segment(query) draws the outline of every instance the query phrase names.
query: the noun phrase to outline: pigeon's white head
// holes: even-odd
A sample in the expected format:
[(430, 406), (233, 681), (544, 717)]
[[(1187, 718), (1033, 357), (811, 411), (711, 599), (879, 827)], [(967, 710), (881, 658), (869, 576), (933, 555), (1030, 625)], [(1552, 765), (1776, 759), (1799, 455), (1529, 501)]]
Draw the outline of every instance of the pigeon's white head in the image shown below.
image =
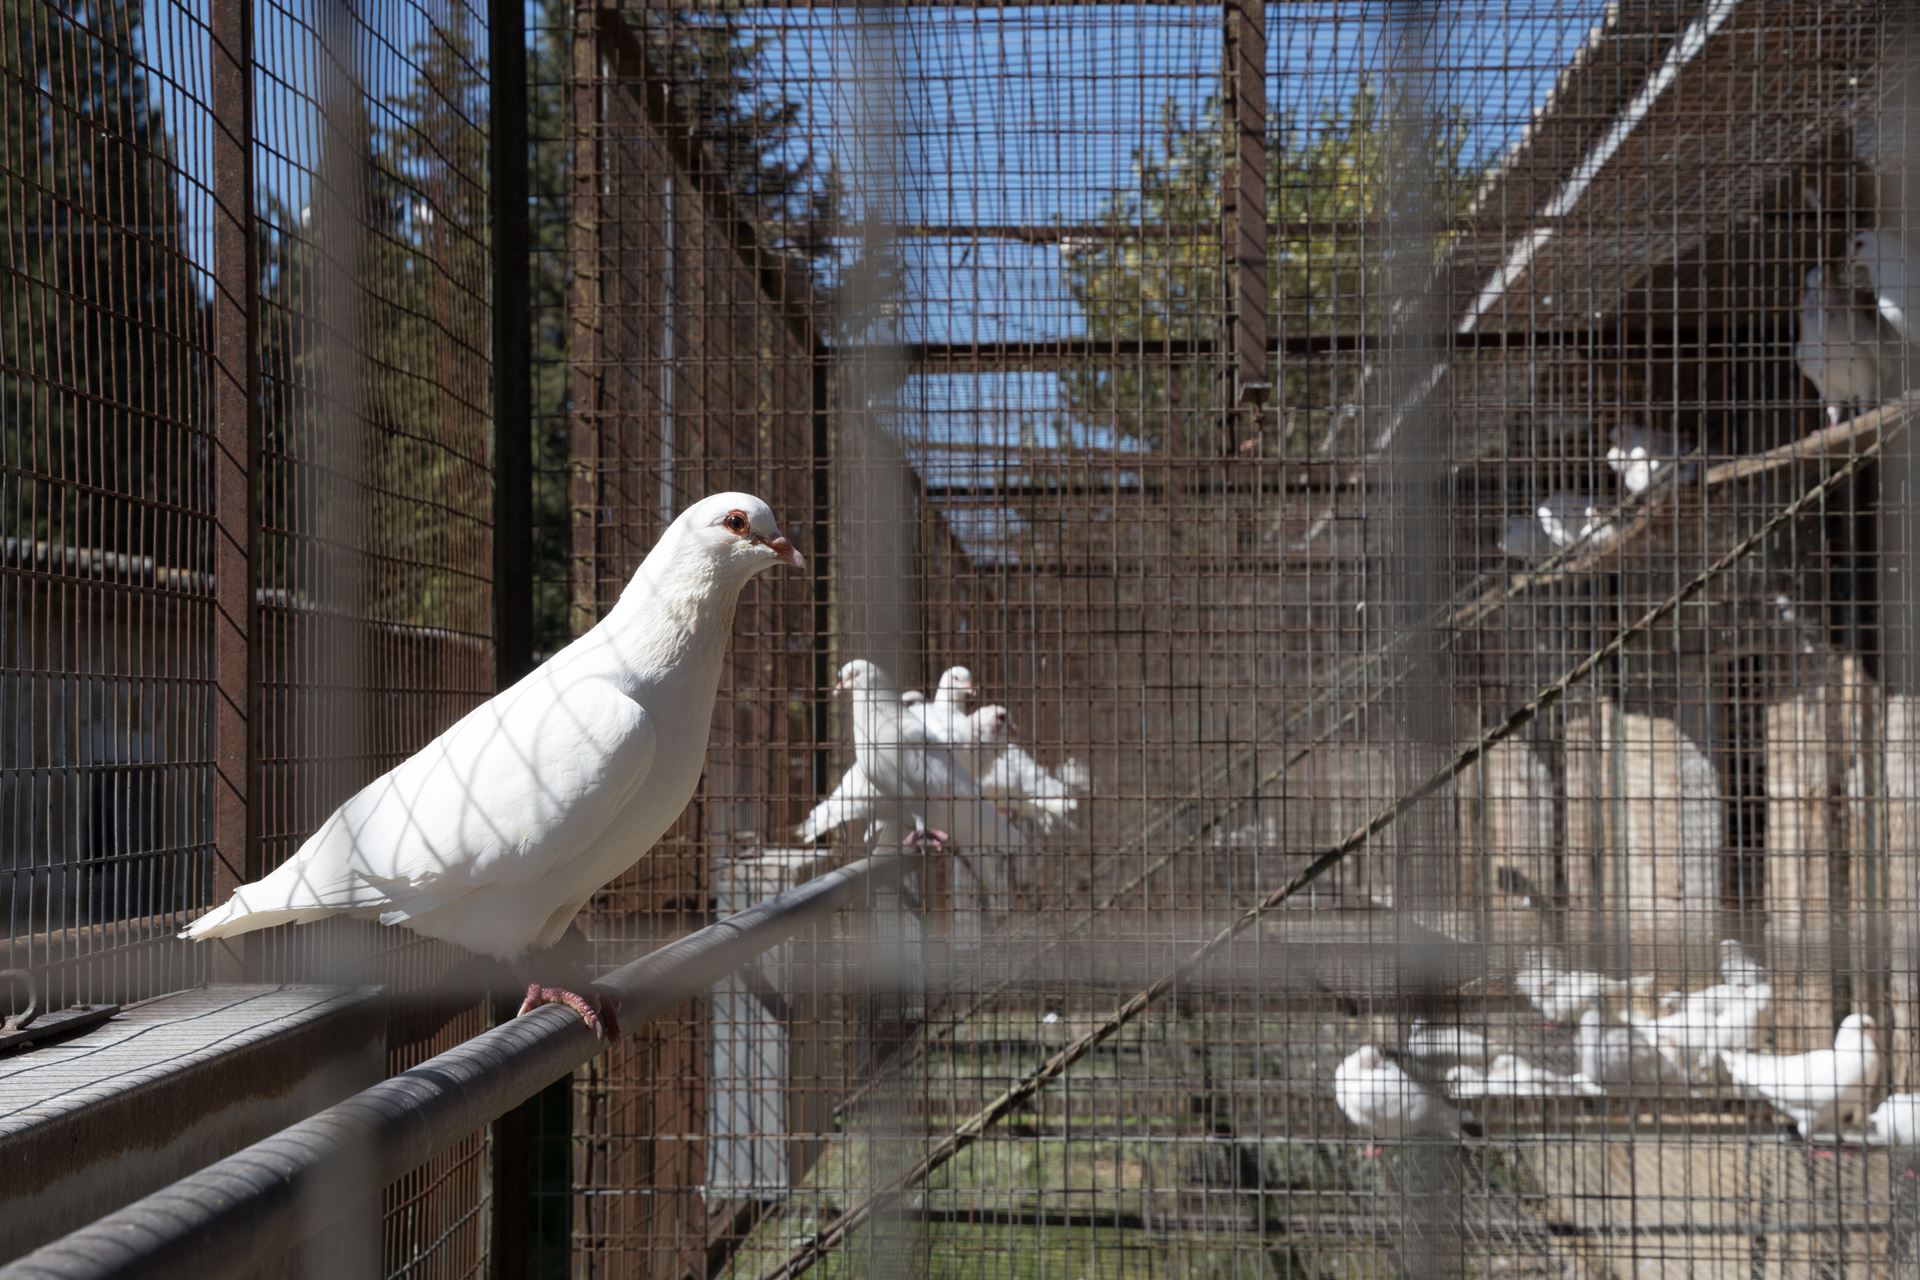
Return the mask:
[(874, 663), (864, 659), (853, 659), (839, 669), (837, 682), (831, 691), (836, 694), (847, 691), (870, 691), (879, 687), (885, 682), (885, 677)]
[(1876, 1027), (1874, 1019), (1867, 1015), (1855, 1013), (1850, 1015), (1842, 1021), (1836, 1036), (1836, 1043), (1847, 1041), (1857, 1043)]
[(1365, 1044), (1358, 1049), (1349, 1057), (1349, 1062), (1358, 1070), (1369, 1071), (1377, 1069), (1384, 1064), (1385, 1058), (1380, 1048), (1373, 1044)]
[(770, 508), (759, 498), (740, 492), (724, 492), (707, 497), (687, 508), (675, 521), (668, 533), (693, 548), (693, 553), (709, 560), (716, 569), (731, 569), (743, 577), (750, 577), (778, 563), (804, 569), (805, 560), (781, 531)]
[(1011, 730), (1011, 713), (1002, 705), (988, 705), (977, 710), (968, 717), (975, 739), (982, 744), (1001, 745), (1008, 741)]
[(955, 666), (946, 670), (939, 679), (938, 690), (944, 694), (969, 693), (974, 690), (974, 682), (970, 669), (964, 666)]

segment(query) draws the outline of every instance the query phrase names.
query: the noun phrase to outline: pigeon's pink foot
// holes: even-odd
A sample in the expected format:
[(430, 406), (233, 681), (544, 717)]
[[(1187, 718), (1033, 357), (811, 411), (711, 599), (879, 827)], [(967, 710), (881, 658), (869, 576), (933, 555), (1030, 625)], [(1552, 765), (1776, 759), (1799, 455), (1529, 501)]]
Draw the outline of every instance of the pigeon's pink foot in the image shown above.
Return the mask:
[(1378, 1144), (1369, 1144), (1360, 1153), (1363, 1158), (1374, 1159), (1384, 1154), (1386, 1150), (1385, 1146)]
[(1830, 1160), (1835, 1158), (1835, 1151), (1829, 1148), (1809, 1146), (1807, 1150), (1808, 1158), (1816, 1160)]
[(562, 1004), (578, 1013), (591, 1031), (617, 1043), (621, 1034), (618, 1021), (619, 999), (609, 992), (597, 991), (592, 995), (584, 995), (566, 988), (531, 983), (528, 987), (517, 1016), (522, 1016), (543, 1005)]
[(1914, 1180), (1920, 1180), (1920, 1172), (1912, 1168), (1907, 1168), (1902, 1170), (1900, 1175), (1903, 1179)]
[(910, 848), (925, 843), (937, 849), (949, 842), (950, 838), (949, 834), (941, 829), (930, 827), (922, 827), (908, 837), (906, 843)]

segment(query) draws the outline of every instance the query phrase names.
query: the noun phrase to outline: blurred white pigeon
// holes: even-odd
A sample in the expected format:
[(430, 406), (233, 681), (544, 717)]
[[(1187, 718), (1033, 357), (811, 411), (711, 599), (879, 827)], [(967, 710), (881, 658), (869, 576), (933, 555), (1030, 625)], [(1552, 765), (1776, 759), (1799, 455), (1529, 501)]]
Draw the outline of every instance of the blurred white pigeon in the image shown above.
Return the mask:
[(1618, 981), (1592, 971), (1559, 969), (1546, 951), (1535, 950), (1526, 955), (1514, 978), (1515, 986), (1548, 1021), (1557, 1023), (1576, 1022), (1584, 1011), (1596, 1007), (1605, 1000), (1625, 998), (1650, 990), (1652, 981), (1648, 976)]
[(1518, 1055), (1502, 1054), (1492, 1059), (1484, 1070), (1468, 1065), (1451, 1068), (1447, 1074), (1448, 1087), (1459, 1097), (1571, 1097), (1602, 1096), (1605, 1090), (1581, 1074), (1561, 1075), (1547, 1070)]
[[(1630, 422), (1616, 427), (1609, 434), (1609, 446), (1605, 457), (1609, 466), (1620, 478), (1623, 485), (1630, 493), (1637, 495), (1647, 492), (1663, 469), (1674, 466), (1684, 450), (1678, 437), (1668, 432), (1656, 431)], [(1692, 470), (1689, 466), (1680, 473), (1684, 480)]]
[(1673, 1062), (1702, 1077), (1710, 1075), (1722, 1051), (1748, 1049), (1756, 1027), (1770, 1005), (1772, 990), (1769, 984), (1721, 983), (1680, 996), (1671, 1010), (1658, 1017), (1648, 1018), (1629, 1014), (1630, 1024), (1648, 1033)]
[(1896, 1164), (1902, 1167), (1903, 1176), (1915, 1177), (1912, 1162), (1920, 1148), (1920, 1093), (1898, 1093), (1888, 1096), (1869, 1117), (1866, 1128), (1871, 1139), (1898, 1150)]
[(1895, 232), (1860, 230), (1853, 235), (1849, 255), (1849, 264), (1853, 280), (1859, 281), (1874, 296), (1879, 314), (1904, 340), (1913, 341), (1916, 336), (1910, 320), (1917, 300), (1907, 272), (1909, 256), (1902, 236)]
[(1757, 985), (1767, 981), (1766, 971), (1760, 963), (1749, 956), (1738, 939), (1728, 938), (1719, 942), (1720, 970), (1723, 981), (1740, 985)]
[(1558, 549), (1542, 528), (1537, 517), (1516, 516), (1507, 518), (1498, 541), (1498, 547), (1507, 556), (1528, 561), (1544, 559)]
[(996, 716), (997, 739), (1002, 745), (979, 778), (982, 792), (1022, 817), (1050, 831), (1066, 823), (1078, 806), (1078, 795), (1086, 790), (1087, 780), (1084, 768), (1075, 761), (1067, 761), (1058, 771), (1050, 772), (1021, 747), (1006, 738), (1011, 719), (1003, 707), (992, 706), (975, 713), (975, 718), (991, 713)]
[[(1336, 1102), (1349, 1120), (1371, 1137), (1392, 1140), (1422, 1136), (1461, 1137), (1463, 1130), (1458, 1113), (1450, 1104), (1412, 1078), (1377, 1047), (1369, 1043), (1348, 1056), (1335, 1071), (1333, 1083)], [(1376, 1156), (1384, 1149), (1376, 1143), (1363, 1151), (1366, 1156)]]
[(1855, 304), (1851, 290), (1827, 284), (1822, 268), (1816, 267), (1809, 271), (1801, 301), (1795, 357), (1801, 372), (1813, 383), (1826, 409), (1829, 422), (1838, 425), (1846, 408), (1879, 403), (1883, 390), (1880, 341), (1875, 315)]
[[(519, 682), (471, 711), (412, 756), (354, 794), (279, 868), (192, 923), (181, 936), (206, 940), (335, 915), (369, 916), (512, 963), (557, 943), (591, 895), (642, 858), (687, 805), (701, 774), (716, 693), (738, 597), (750, 578), (776, 564), (804, 564), (764, 503), (744, 493), (720, 493), (692, 505), (671, 524), (604, 619)], [(568, 976), (577, 989), (530, 984), (522, 1011), (544, 1003), (566, 1003), (596, 1030), (618, 1035), (611, 999), (586, 995), (584, 974)]]
[(871, 820), (878, 793), (855, 760), (846, 771), (832, 793), (812, 810), (796, 830), (797, 837), (805, 843), (816, 842), (841, 826)]
[(1730, 1050), (1722, 1053), (1721, 1059), (1732, 1081), (1758, 1094), (1792, 1120), (1803, 1138), (1838, 1134), (1849, 1112), (1861, 1126), (1869, 1120), (1870, 1096), (1881, 1072), (1881, 1058), (1871, 1017), (1855, 1013), (1844, 1020), (1836, 1034), (1833, 1047), (1797, 1055), (1772, 1055)]
[[(881, 843), (923, 827), (958, 846), (947, 851), (975, 882), (960, 888), (997, 900), (1007, 885), (1006, 865), (1025, 842), (1002, 813), (980, 793), (978, 785), (960, 762), (953, 746), (932, 733), (923, 718), (901, 704), (899, 694), (883, 671), (867, 660), (857, 659), (843, 665), (835, 691), (849, 693), (857, 764), (874, 791), (870, 818), (882, 830)], [(955, 901), (968, 929), (979, 923), (972, 914), (990, 904)]]
[(1491, 1053), (1485, 1035), (1457, 1026), (1436, 1026), (1417, 1019), (1409, 1027), (1404, 1046), (1405, 1053), (1424, 1062), (1486, 1063)]
[(1677, 1066), (1662, 1053), (1654, 1036), (1640, 1028), (1622, 1024), (1609, 1024), (1597, 1009), (1589, 1008), (1581, 1017), (1576, 1043), (1583, 1076), (1606, 1089), (1643, 1089), (1684, 1081)]
[(948, 668), (941, 676), (932, 702), (919, 704), (916, 712), (939, 740), (951, 743), (966, 742), (969, 736), (967, 704), (975, 688), (971, 671), (962, 665)]
[(1612, 540), (1616, 532), (1609, 521), (1603, 519), (1590, 498), (1567, 491), (1558, 491), (1550, 495), (1537, 506), (1535, 515), (1542, 532), (1555, 548), (1567, 548), (1583, 540), (1591, 540), (1594, 545), (1602, 545)]

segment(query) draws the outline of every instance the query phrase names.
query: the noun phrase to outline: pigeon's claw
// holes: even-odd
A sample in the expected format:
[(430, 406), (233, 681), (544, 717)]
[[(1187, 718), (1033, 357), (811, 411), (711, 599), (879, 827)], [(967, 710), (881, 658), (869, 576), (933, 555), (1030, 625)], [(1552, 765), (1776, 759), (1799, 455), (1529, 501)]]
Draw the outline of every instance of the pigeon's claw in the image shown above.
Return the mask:
[(923, 844), (930, 845), (935, 851), (950, 841), (951, 837), (946, 831), (928, 826), (920, 826), (908, 837), (905, 843), (909, 847), (917, 847)]
[(529, 985), (517, 1016), (522, 1016), (544, 1005), (561, 1004), (576, 1011), (595, 1035), (617, 1042), (621, 1034), (617, 1017), (620, 1001), (609, 992), (596, 989), (592, 995), (585, 995), (563, 987), (541, 985), (537, 982)]

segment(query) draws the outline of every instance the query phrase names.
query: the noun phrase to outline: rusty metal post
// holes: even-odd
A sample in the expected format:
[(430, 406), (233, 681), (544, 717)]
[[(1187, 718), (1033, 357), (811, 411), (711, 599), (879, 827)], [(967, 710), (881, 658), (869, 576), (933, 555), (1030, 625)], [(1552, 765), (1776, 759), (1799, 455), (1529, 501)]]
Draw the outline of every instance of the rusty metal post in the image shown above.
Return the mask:
[(572, 11), (570, 88), (573, 155), (570, 246), (573, 269), (568, 311), (571, 402), (569, 501), (571, 525), (571, 551), (569, 633), (578, 636), (591, 627), (598, 618), (601, 399), (599, 394), (600, 268), (598, 237), (602, 135), (598, 10), (592, 3), (578, 3)]
[[(1223, 13), (1224, 33), (1223, 89), (1231, 146), (1223, 172), (1223, 241), (1226, 251), (1228, 306), (1225, 337), (1230, 395), (1226, 404), (1230, 419), (1265, 404), (1274, 384), (1269, 367), (1270, 303), (1268, 247), (1266, 53), (1265, 0), (1226, 0)], [(1230, 431), (1226, 447), (1234, 447), (1239, 430)]]
[[(211, 727), (214, 769), (212, 807), (213, 877), (210, 900), (218, 902), (261, 871), (253, 800), (258, 760), (255, 664), (259, 643), (253, 575), (254, 502), (253, 470), (260, 443), (260, 391), (257, 352), (257, 253), (253, 215), (251, 6), (248, 0), (213, 0), (210, 10), (211, 131), (214, 195), (212, 330), (212, 565), (214, 601), (210, 650), (214, 668)], [(217, 980), (244, 981), (258, 952), (251, 938), (216, 949), (212, 976)]]

